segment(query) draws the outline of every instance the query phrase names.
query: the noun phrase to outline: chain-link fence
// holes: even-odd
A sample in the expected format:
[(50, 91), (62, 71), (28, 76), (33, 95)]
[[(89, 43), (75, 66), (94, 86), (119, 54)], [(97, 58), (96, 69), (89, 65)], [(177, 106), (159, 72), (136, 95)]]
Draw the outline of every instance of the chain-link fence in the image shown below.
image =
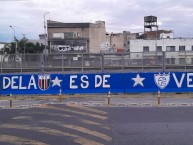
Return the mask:
[(130, 72), (153, 72), (157, 71), (161, 72), (170, 71), (191, 71), (193, 68), (193, 51), (180, 51), (178, 52), (140, 52), (108, 54), (101, 54), (103, 53), (98, 54), (88, 53), (66, 53), (60, 54), (62, 53), (52, 54), (32, 54), (4, 55), (0, 55), (0, 67), (1, 73), (15, 73), (30, 72), (47, 73), (51, 72), (58, 73), (56, 72), (63, 73), (75, 73), (90, 72), (88, 73), (95, 72)]

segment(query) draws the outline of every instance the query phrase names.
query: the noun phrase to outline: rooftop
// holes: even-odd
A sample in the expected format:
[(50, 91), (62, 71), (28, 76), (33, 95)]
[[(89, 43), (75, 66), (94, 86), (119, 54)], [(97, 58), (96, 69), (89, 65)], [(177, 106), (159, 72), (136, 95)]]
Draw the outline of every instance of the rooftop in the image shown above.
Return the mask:
[(50, 28), (89, 28), (89, 27), (91, 23), (65, 23), (54, 21), (48, 20), (47, 23), (47, 27)]

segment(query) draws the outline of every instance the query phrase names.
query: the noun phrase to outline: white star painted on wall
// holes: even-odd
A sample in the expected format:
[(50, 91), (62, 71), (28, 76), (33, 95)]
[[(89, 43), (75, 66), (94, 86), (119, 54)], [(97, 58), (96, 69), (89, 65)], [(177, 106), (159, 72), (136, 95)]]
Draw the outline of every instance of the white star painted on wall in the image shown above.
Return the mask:
[(52, 80), (53, 84), (52, 87), (57, 85), (57, 86), (61, 87), (61, 84), (59, 84), (63, 81), (61, 80), (59, 80), (57, 76), (56, 76), (54, 80)]
[(132, 80), (136, 81), (135, 82), (133, 86), (134, 87), (138, 85), (140, 85), (144, 87), (143, 82), (142, 81), (146, 78), (141, 78), (139, 74), (137, 74), (136, 78), (132, 78)]

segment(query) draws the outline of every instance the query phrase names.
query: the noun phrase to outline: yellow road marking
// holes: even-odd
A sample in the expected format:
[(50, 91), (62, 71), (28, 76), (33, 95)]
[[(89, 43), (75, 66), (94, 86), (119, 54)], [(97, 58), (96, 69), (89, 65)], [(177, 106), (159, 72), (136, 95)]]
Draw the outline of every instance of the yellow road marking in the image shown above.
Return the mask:
[(103, 145), (103, 144), (95, 142), (96, 141), (89, 140), (82, 138), (77, 138), (79, 139), (75, 139), (74, 142), (77, 143), (81, 144), (82, 145)]
[(96, 125), (103, 125), (101, 124), (93, 121), (87, 120), (82, 120), (80, 121), (87, 124)]
[(43, 120), (38, 122), (44, 123), (55, 124), (56, 125), (60, 124), (64, 124), (64, 122), (52, 120)]
[(109, 141), (113, 140), (112, 139), (111, 137), (102, 133), (88, 129), (83, 127), (72, 125), (60, 125), (60, 126), (74, 130), (88, 134), (102, 139)]
[(77, 114), (91, 117), (96, 118), (103, 120), (106, 120), (108, 117), (105, 116), (92, 114), (78, 111), (71, 110), (69, 109), (65, 109), (58, 107), (50, 106), (50, 108), (57, 110), (68, 112)]
[(104, 115), (108, 113), (107, 112), (99, 110), (96, 109), (83, 106), (74, 104), (70, 104), (72, 105), (66, 105), (68, 106), (76, 108), (80, 108), (80, 109), (92, 112), (102, 114)]
[(65, 117), (69, 118), (74, 116), (66, 114), (54, 113), (49, 113), (49, 115), (46, 111), (45, 113), (43, 112), (25, 112), (21, 114), (26, 115), (30, 115), (34, 114), (45, 115), (54, 116)]
[(87, 120), (81, 120), (81, 122), (88, 124), (100, 126), (98, 127), (105, 129), (110, 130), (110, 127), (101, 126), (103, 125), (101, 124), (93, 121)]
[(37, 141), (25, 138), (15, 136), (7, 135), (0, 135), (0, 141), (3, 142), (9, 143), (17, 145), (29, 144), (36, 145), (49, 145), (38, 141)]
[[(58, 124), (64, 124), (65, 122), (58, 121), (52, 120), (43, 120), (39, 122), (45, 123)], [(81, 120), (82, 123), (94, 125), (101, 126), (102, 124), (92, 121), (88, 120)]]
[[(2, 128), (10, 128), (15, 129), (15, 128), (19, 129), (28, 130), (32, 130), (36, 132), (39, 132), (53, 135), (68, 136), (74, 138), (74, 142), (78, 143), (82, 145), (91, 145), (92, 142), (92, 145), (104, 145), (102, 144), (101, 144), (92, 140), (76, 135), (68, 133), (65, 132), (52, 129), (43, 127), (36, 127), (25, 125), (9, 124), (5, 124), (0, 127)], [(41, 144), (41, 142), (37, 142), (35, 141), (31, 144), (36, 145), (48, 145), (46, 144)], [(0, 142), (1, 140), (1, 136), (3, 135), (0, 135)], [(17, 144), (15, 145), (21, 145), (21, 143)], [(32, 142), (34, 140), (28, 140)], [(2, 140), (2, 141), (6, 141), (4, 140), (6, 139)]]
[(48, 134), (52, 135), (56, 135), (60, 136), (62, 135), (72, 137), (76, 137), (78, 136), (65, 132), (56, 130), (44, 127), (38, 127), (26, 125), (9, 124), (3, 124), (5, 125), (0, 126), (2, 128), (9, 128), (16, 129), (31, 130), (37, 132)]
[(31, 120), (33, 118), (30, 116), (17, 116), (15, 117), (11, 118), (13, 119), (17, 119), (15, 120), (19, 119), (18, 120), (20, 119), (25, 120), (23, 119), (27, 120)]

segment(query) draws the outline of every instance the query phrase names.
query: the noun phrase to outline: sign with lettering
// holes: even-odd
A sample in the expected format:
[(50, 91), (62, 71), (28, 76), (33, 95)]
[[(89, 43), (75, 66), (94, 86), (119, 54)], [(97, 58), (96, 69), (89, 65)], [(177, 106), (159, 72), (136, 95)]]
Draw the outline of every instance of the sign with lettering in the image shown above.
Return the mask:
[(63, 93), (67, 94), (69, 93), (73, 94), (74, 93), (106, 93), (109, 91), (116, 93), (124, 92), (123, 87), (124, 84), (123, 77), (121, 74), (73, 74), (71, 75), (65, 75), (63, 80)]
[(125, 91), (126, 93), (135, 92), (156, 92), (159, 90), (162, 92), (193, 92), (193, 73), (187, 72), (188, 73), (174, 72), (168, 72), (166, 73), (133, 73), (123, 74), (125, 75), (124, 79), (125, 87)]
[(162, 92), (193, 92), (193, 72), (170, 72), (162, 73), (156, 72), (154, 73), (118, 73), (96, 74), (37, 74), (28, 74), (0, 75), (1, 87), (1, 91), (0, 93), (4, 95), (9, 94), (59, 94), (60, 90), (64, 94), (89, 93), (108, 93), (109, 91), (112, 93), (143, 93), (141, 92), (147, 93), (156, 92), (159, 90)]
[(60, 89), (62, 89), (62, 84), (61, 86), (62, 80), (63, 78), (61, 74), (30, 74), (26, 74), (24, 75), (1, 75), (1, 79), (0, 77), (2, 83), (1, 88), (1, 94), (41, 94), (59, 94)]

